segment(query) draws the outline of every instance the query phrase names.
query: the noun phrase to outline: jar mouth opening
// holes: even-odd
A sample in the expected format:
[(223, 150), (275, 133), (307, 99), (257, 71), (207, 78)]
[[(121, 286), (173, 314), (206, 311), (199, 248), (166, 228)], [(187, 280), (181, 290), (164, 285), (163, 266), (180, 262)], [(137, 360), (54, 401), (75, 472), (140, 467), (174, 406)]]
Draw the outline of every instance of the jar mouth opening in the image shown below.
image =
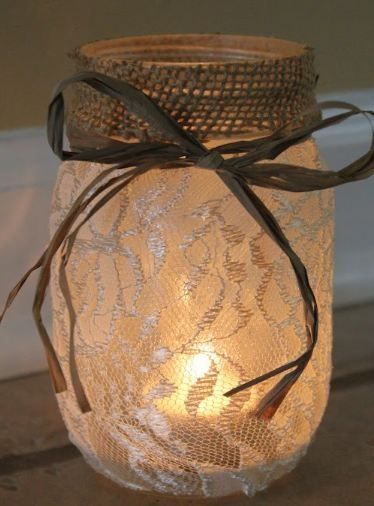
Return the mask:
[(171, 34), (127, 37), (97, 41), (85, 44), (77, 49), (75, 55), (94, 60), (108, 60), (116, 62), (140, 62), (146, 65), (185, 66), (224, 64), (242, 64), (240, 63), (274, 60), (280, 60), (288, 58), (299, 58), (312, 50), (307, 45), (274, 38), (236, 35), (206, 34)]

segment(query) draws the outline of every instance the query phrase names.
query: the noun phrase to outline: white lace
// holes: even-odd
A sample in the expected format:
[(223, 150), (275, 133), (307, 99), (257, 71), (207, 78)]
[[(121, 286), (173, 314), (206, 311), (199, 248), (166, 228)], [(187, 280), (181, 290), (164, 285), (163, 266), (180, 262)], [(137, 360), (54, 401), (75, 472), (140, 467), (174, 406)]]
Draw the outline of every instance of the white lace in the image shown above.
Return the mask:
[[(306, 264), (320, 310), (319, 340), (311, 362), (271, 421), (257, 420), (252, 411), (275, 380), (270, 380), (227, 399), (222, 393), (297, 357), (306, 347), (303, 307), (289, 262), (246, 212), (215, 174), (202, 169), (190, 168), (164, 171), (154, 170), (140, 177), (104, 207), (80, 232), (67, 272), (77, 319), (75, 334), (75, 351), (80, 375), (93, 410), (83, 416), (78, 409), (69, 378), (69, 335), (67, 311), (58, 286), (58, 261), (54, 262), (52, 282), (55, 346), (69, 384), (69, 390), (57, 398), (71, 438), (94, 468), (125, 487), (179, 495), (220, 496), (242, 491), (249, 495), (266, 487), (270, 481), (293, 468), (307, 446), (320, 421), (326, 405), (331, 367), (331, 297), (333, 238), (333, 192), (292, 193), (255, 188), (256, 192), (273, 212), (296, 251)], [(53, 231), (80, 192), (104, 167), (84, 162), (66, 162), (61, 165), (53, 199), (51, 225)], [(279, 160), (315, 168), (320, 165), (313, 140), (289, 149)]]

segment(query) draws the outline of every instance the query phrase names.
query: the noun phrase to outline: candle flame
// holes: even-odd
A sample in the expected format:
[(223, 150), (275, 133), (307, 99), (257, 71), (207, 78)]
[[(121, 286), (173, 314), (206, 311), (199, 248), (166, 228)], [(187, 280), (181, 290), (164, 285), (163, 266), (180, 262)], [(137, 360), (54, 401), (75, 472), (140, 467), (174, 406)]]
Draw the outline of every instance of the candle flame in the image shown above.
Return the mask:
[(188, 363), (187, 370), (192, 379), (195, 380), (205, 375), (208, 371), (210, 367), (210, 360), (208, 356), (204, 354), (200, 353), (192, 358)]

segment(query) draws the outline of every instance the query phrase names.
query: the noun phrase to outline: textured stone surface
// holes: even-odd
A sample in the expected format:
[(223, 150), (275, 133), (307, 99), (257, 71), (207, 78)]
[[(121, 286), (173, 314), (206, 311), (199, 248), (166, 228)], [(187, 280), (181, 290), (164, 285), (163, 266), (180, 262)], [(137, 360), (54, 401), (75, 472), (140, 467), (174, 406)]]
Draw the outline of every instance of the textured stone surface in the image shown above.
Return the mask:
[(155, 506), (201, 506), (205, 504), (228, 506), (369, 506), (374, 503), (374, 387), (374, 341), (372, 337), (374, 325), (374, 304), (337, 312), (336, 316), (334, 381), (328, 410), (310, 450), (295, 471), (275, 483), (266, 491), (251, 499), (240, 496), (217, 501), (204, 502), (144, 495), (120, 488), (95, 473), (84, 462), (77, 451), (68, 443), (63, 425), (47, 378), (45, 374), (0, 383), (0, 506), (79, 506), (86, 504), (93, 506), (120, 506), (124, 505)]

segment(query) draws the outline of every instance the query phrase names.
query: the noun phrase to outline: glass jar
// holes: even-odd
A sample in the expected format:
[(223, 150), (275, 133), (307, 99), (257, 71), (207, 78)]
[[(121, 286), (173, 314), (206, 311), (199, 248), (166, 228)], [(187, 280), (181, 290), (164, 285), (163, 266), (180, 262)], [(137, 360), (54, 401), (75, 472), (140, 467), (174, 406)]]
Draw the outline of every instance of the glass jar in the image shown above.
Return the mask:
[[(69, 375), (70, 348), (68, 311), (59, 289), (58, 260), (53, 264), (52, 287), (54, 322), (53, 341), (70, 388), (56, 396), (71, 439), (93, 467), (124, 487), (177, 495), (219, 497), (242, 491), (250, 496), (295, 466), (305, 451), (320, 422), (327, 401), (331, 368), (331, 326), (333, 227), (333, 190), (300, 193), (254, 188), (276, 219), (307, 268), (320, 310), (319, 339), (310, 362), (271, 420), (260, 419), (253, 414), (260, 400), (277, 380), (273, 378), (229, 398), (222, 395), (228, 390), (296, 358), (307, 348), (303, 305), (289, 261), (240, 204), (215, 173), (196, 167), (152, 170), (134, 180), (83, 226), (78, 236), (67, 271), (72, 300), (77, 317), (74, 337), (76, 362), (92, 411), (82, 414), (77, 406)], [(266, 135), (307, 109), (311, 116), (318, 115), (314, 97), (315, 77), (312, 50), (299, 44), (266, 38), (214, 35), (177, 35), (124, 38), (87, 44), (73, 52), (79, 70), (94, 70), (126, 81), (143, 90), (182, 125), (209, 146)], [(161, 139), (146, 124), (127, 114), (121, 104), (79, 84), (71, 101), (68, 135), (84, 130), (130, 141)], [(105, 166), (87, 162), (64, 162), (60, 168), (52, 202), (51, 231), (59, 224), (76, 197)], [(277, 161), (315, 168), (322, 166), (313, 139), (289, 148)]]

